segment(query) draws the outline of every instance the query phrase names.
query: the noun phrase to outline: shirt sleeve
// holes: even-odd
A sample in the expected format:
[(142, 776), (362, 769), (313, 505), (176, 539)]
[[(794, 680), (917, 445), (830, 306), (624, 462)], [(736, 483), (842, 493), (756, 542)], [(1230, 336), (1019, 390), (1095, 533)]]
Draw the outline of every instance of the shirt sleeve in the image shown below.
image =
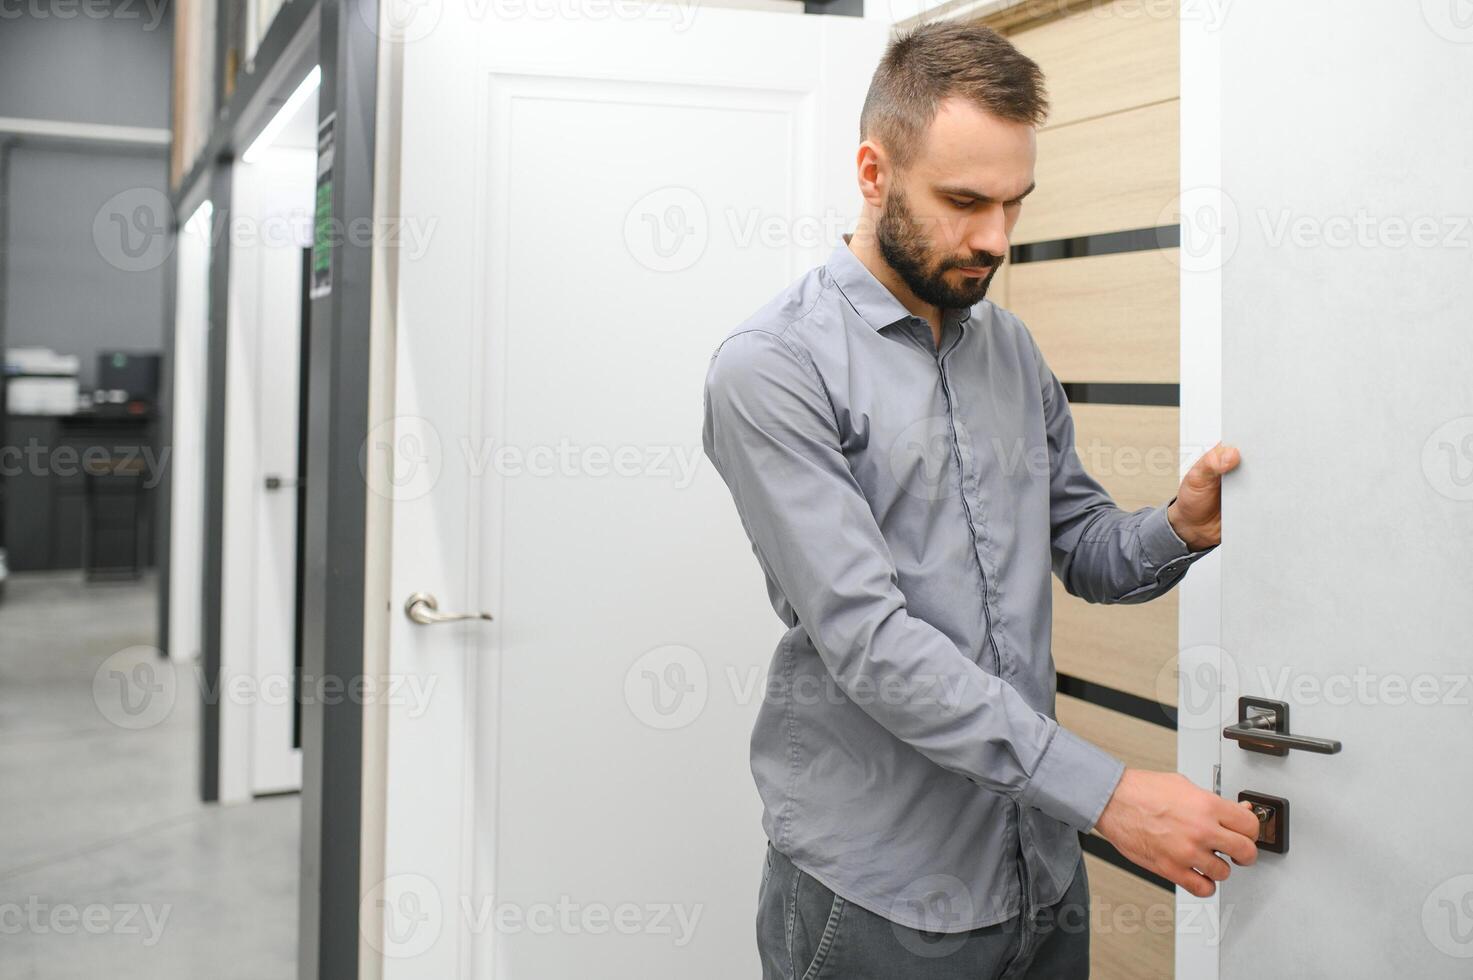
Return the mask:
[(1169, 591), (1185, 574), (1188, 567), (1218, 546), (1192, 551), (1171, 526), (1166, 513), (1175, 496), (1164, 504), (1128, 512), (1118, 506), (1099, 482), (1086, 471), (1076, 451), (1074, 422), (1063, 388), (1034, 342), (1033, 347), (1039, 371), (1050, 460), (1050, 506), (1053, 570), (1069, 593), (1093, 603), (1136, 603), (1153, 599)]
[[(1033, 709), (1013, 687), (984, 670), (935, 627), (909, 613), (890, 551), (843, 453), (833, 410), (819, 375), (805, 355), (776, 334), (753, 329), (730, 337), (713, 357), (705, 383), (704, 450), (727, 485), (760, 563), (788, 602), (838, 686), (880, 725), (940, 766), (1083, 831), (1093, 827), (1123, 772), (1124, 764)], [(903, 696), (864, 697), (858, 691), (895, 691)], [(937, 689), (949, 692), (944, 700), (929, 694)]]

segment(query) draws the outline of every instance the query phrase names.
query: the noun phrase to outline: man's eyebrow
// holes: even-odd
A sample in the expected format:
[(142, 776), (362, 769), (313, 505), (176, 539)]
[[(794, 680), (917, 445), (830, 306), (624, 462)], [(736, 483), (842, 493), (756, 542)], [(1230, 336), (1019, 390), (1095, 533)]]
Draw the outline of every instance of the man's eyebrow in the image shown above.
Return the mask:
[[(943, 185), (936, 187), (937, 192), (944, 195), (955, 197), (965, 197), (974, 199), (982, 203), (994, 203), (995, 199), (984, 193), (973, 189), (956, 185)], [(1036, 187), (1036, 182), (1030, 183), (1029, 187), (1014, 199), (1020, 201), (1031, 193)]]

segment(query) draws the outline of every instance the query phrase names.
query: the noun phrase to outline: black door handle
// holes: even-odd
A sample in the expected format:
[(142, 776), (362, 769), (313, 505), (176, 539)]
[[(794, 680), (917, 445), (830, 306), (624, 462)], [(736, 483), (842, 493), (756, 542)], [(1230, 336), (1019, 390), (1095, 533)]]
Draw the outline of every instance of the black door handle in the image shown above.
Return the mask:
[(1286, 702), (1245, 696), (1239, 698), (1239, 722), (1223, 729), (1224, 737), (1237, 741), (1244, 750), (1282, 756), (1292, 749), (1324, 754), (1336, 754), (1342, 750), (1341, 742), (1337, 740), (1296, 735), (1289, 733), (1289, 707)]

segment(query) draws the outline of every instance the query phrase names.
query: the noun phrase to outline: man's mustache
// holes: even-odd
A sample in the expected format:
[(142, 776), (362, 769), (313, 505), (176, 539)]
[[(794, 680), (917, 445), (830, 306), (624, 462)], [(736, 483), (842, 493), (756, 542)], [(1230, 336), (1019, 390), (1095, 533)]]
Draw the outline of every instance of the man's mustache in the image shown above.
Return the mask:
[(948, 268), (994, 268), (1001, 265), (1004, 260), (1004, 256), (986, 253), (972, 261), (960, 261), (952, 263)]

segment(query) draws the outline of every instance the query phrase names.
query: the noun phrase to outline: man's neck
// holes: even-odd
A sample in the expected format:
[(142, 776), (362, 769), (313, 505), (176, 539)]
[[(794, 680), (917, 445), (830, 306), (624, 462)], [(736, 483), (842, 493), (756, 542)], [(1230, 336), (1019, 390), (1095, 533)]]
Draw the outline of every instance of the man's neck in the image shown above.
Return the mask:
[(850, 250), (876, 279), (889, 290), (909, 312), (926, 320), (931, 328), (934, 343), (939, 346), (942, 326), (942, 312), (940, 308), (922, 301), (914, 294), (882, 256), (872, 226), (862, 218), (855, 233), (844, 235), (844, 239)]

